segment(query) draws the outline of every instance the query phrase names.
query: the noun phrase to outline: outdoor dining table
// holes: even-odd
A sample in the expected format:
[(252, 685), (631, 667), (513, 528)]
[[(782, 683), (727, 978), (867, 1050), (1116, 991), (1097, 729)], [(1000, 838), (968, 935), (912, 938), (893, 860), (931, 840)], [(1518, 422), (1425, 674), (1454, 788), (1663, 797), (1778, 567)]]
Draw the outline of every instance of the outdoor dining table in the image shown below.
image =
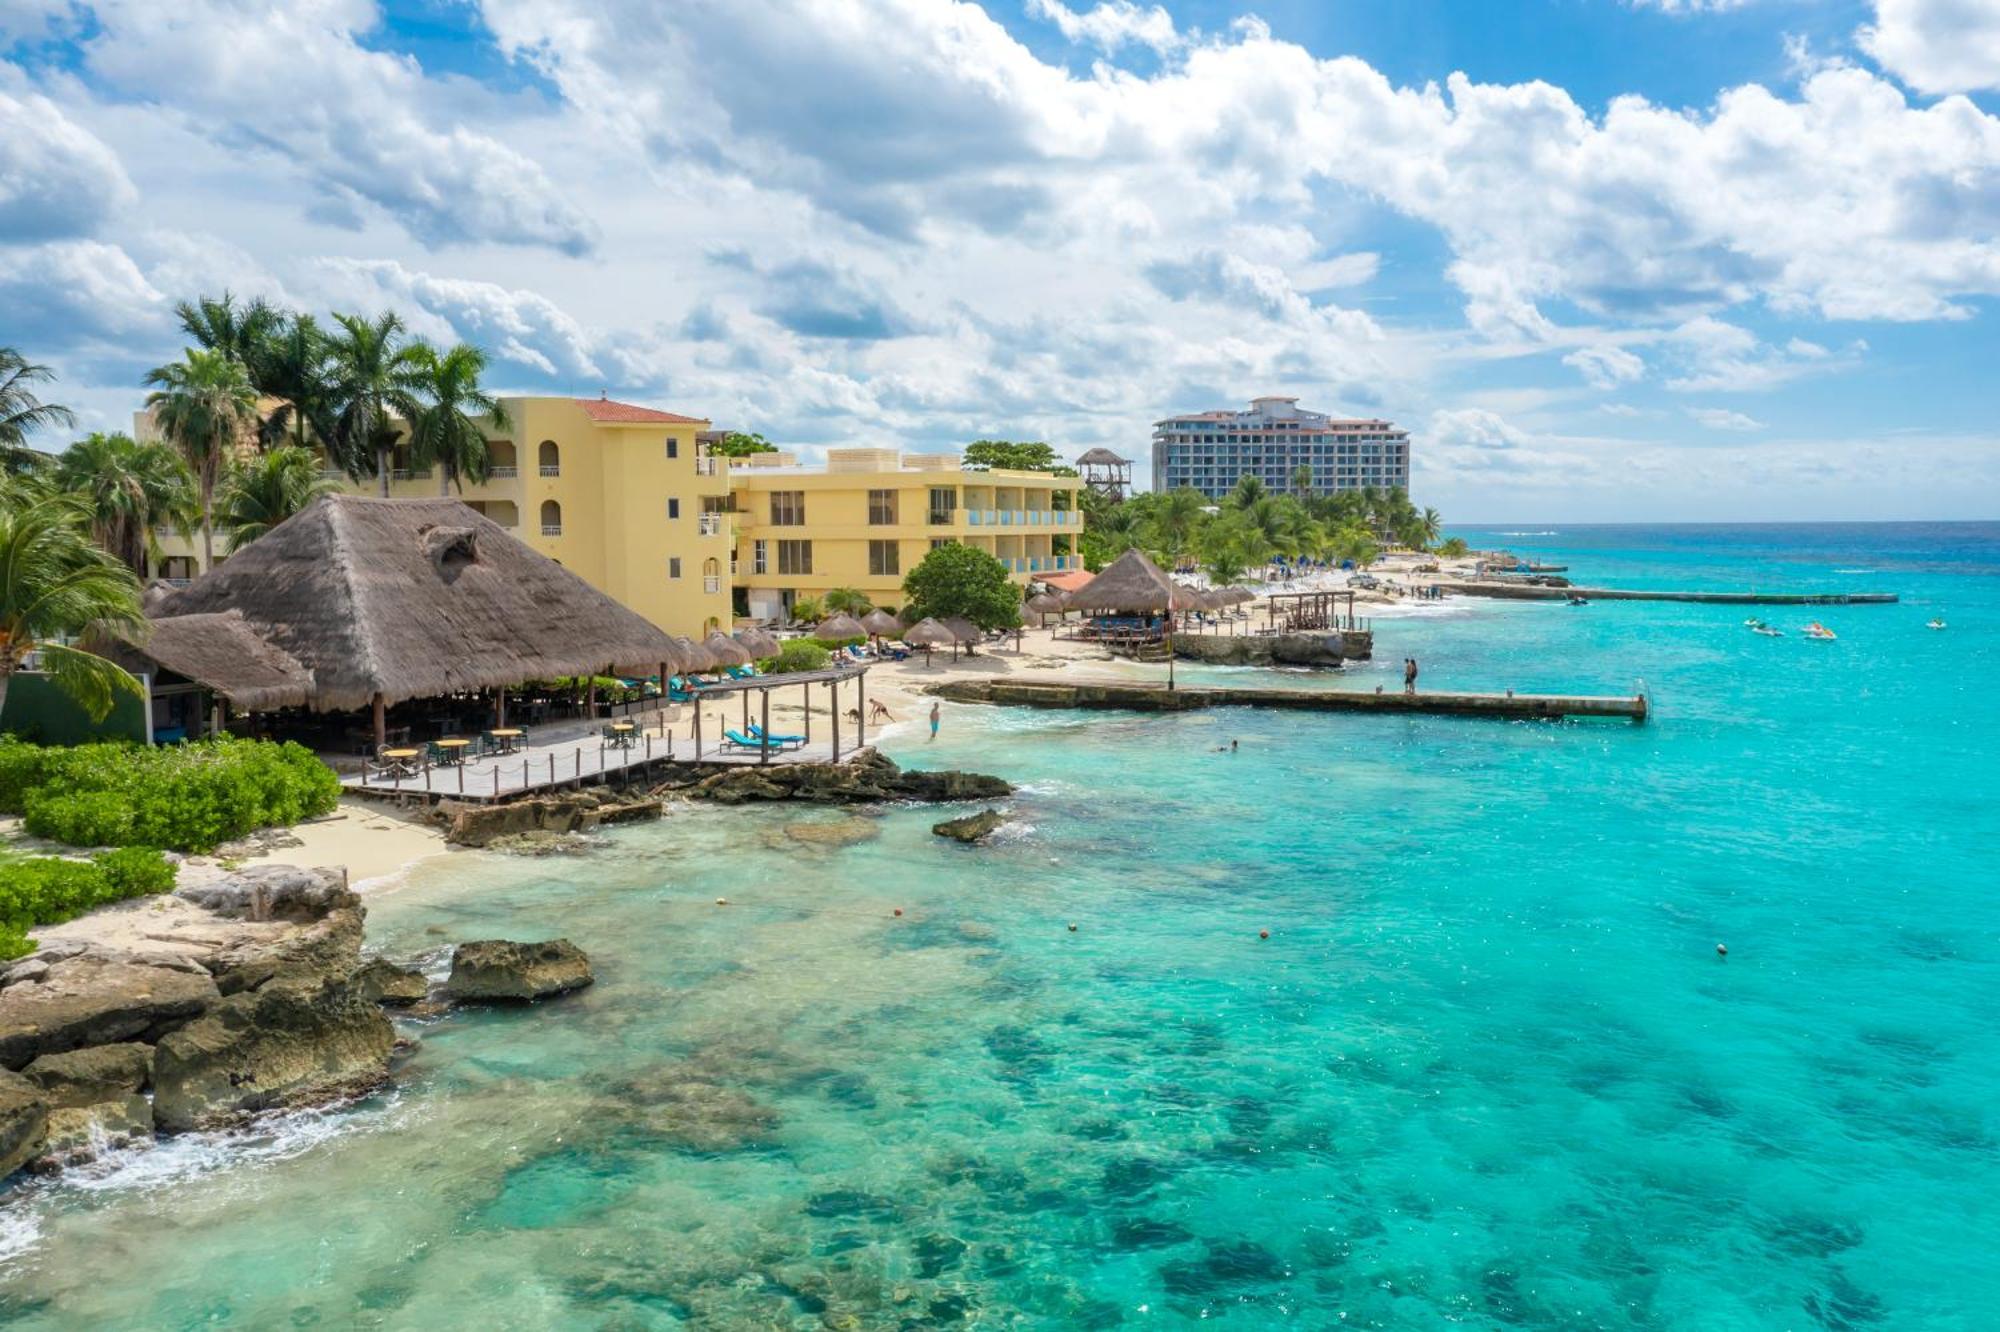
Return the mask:
[(445, 738), (434, 742), (442, 756), (440, 762), (447, 765), (454, 765), (462, 762), (465, 750), (472, 742), (467, 738)]
[(389, 769), (387, 775), (395, 777), (413, 777), (417, 771), (415, 761), (421, 756), (421, 751), (414, 748), (385, 748), (379, 752), (379, 757)]
[(496, 728), (489, 733), (499, 742), (500, 752), (508, 754), (515, 752), (517, 742), (521, 737), (523, 733), (519, 728)]
[(636, 740), (636, 728), (634, 723), (628, 722), (614, 722), (609, 728), (612, 733), (610, 742), (621, 748), (631, 748)]

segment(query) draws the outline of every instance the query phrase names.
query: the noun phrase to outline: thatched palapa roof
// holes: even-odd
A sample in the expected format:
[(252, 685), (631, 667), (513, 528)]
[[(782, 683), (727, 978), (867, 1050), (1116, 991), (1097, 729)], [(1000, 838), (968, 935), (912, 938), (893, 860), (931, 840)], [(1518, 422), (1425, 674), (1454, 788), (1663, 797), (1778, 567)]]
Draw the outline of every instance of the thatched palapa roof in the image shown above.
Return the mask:
[(1103, 447), (1094, 447), (1081, 455), (1076, 460), (1079, 465), (1129, 465), (1130, 460), (1122, 457)]
[(753, 659), (753, 654), (742, 644), (718, 630), (712, 631), (701, 644), (718, 666), (747, 666)]
[(920, 648), (932, 648), (952, 645), (957, 640), (952, 630), (934, 618), (925, 618), (904, 632), (902, 636), (904, 642)]
[(529, 680), (592, 674), (607, 667), (648, 675), (662, 662), (679, 665), (682, 656), (664, 632), (454, 498), (397, 500), (330, 494), (236, 552), (227, 563), (167, 598), (153, 612), (157, 624), (186, 615), (239, 611), (257, 635), (305, 665), (314, 680), (311, 706), (324, 711), (366, 708), (378, 692), (388, 702), (515, 685)]
[(758, 659), (777, 656), (783, 647), (778, 639), (762, 629), (746, 626), (735, 631), (733, 639)]
[(871, 635), (892, 635), (900, 633), (902, 624), (898, 617), (878, 608), (871, 610), (861, 618), (860, 623)]
[(974, 623), (962, 617), (945, 617), (939, 621), (960, 643), (976, 644), (983, 639), (984, 633)]
[(843, 611), (821, 621), (814, 630), (813, 636), (816, 640), (833, 642), (866, 637), (868, 632), (859, 620)]
[(1084, 586), (1070, 593), (1067, 599), (1068, 609), (1102, 613), (1142, 613), (1202, 609), (1202, 601), (1194, 590), (1177, 585), (1141, 551), (1134, 549), (1121, 555)]
[(246, 711), (267, 711), (309, 703), (314, 693), (314, 676), (299, 660), (258, 635), (239, 611), (187, 614), (153, 621), (143, 640), (122, 638), (105, 645), (105, 654), (130, 669), (144, 670), (147, 663), (207, 687)]

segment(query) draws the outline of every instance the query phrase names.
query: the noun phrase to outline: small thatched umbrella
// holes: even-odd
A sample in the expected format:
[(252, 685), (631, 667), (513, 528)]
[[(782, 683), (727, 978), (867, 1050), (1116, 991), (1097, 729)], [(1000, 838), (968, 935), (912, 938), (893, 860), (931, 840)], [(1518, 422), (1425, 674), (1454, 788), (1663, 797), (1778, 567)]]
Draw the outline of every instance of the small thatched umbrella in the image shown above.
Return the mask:
[(925, 618), (902, 633), (903, 642), (924, 651), (927, 665), (931, 664), (931, 653), (935, 648), (951, 644), (955, 646), (957, 639), (953, 631), (934, 618)]
[(1122, 614), (1164, 614), (1167, 618), (1167, 640), (1169, 655), (1169, 688), (1174, 688), (1174, 655), (1172, 647), (1172, 617), (1175, 612), (1200, 608), (1199, 593), (1176, 584), (1142, 552), (1134, 548), (1121, 555), (1087, 584), (1068, 596), (1068, 607), (1079, 611)]
[(899, 618), (879, 608), (869, 610), (861, 619), (860, 623), (870, 636), (878, 640), (884, 636), (899, 634), (903, 626)]
[(678, 663), (685, 673), (699, 673), (718, 669), (718, 663), (713, 654), (704, 646), (685, 636), (674, 636), (673, 642), (681, 651), (683, 660)]
[(702, 644), (716, 664), (723, 667), (749, 665), (753, 659), (753, 654), (746, 646), (724, 634), (718, 629), (710, 633)]
[(762, 629), (747, 626), (734, 631), (734, 640), (752, 655), (753, 659), (763, 659), (775, 656), (782, 650), (782, 645), (778, 639)]
[(842, 640), (866, 638), (868, 632), (861, 622), (843, 611), (821, 621), (814, 630), (813, 637), (820, 642), (837, 642)]
[[(946, 617), (939, 622), (954, 635), (955, 642), (966, 645), (968, 655), (973, 654), (975, 645), (983, 639), (984, 633), (969, 620), (963, 617)], [(956, 646), (953, 653), (956, 660)]]
[(1029, 598), (1025, 604), (1025, 609), (1040, 616), (1042, 624), (1045, 628), (1048, 614), (1061, 614), (1067, 607), (1066, 599), (1061, 595), (1051, 592), (1043, 592)]

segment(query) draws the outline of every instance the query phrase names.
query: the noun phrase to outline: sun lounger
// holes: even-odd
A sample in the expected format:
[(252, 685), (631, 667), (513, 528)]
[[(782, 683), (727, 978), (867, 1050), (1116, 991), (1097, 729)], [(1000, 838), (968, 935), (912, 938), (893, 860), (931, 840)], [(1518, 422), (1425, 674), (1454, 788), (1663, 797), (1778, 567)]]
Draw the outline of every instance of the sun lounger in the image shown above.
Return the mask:
[(774, 738), (768, 743), (731, 729), (724, 732), (725, 748), (757, 752), (773, 750), (782, 750), (798, 747), (785, 744)]
[(749, 732), (753, 737), (766, 738), (773, 744), (782, 745), (801, 746), (807, 742), (807, 737), (802, 735), (771, 733), (767, 736), (758, 723), (753, 722), (748, 725)]

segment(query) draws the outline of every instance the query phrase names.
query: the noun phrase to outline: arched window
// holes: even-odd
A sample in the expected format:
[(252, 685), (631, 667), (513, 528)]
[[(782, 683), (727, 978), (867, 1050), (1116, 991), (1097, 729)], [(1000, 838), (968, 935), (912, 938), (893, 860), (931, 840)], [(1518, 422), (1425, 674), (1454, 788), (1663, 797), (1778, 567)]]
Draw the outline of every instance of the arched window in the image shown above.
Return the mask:
[(560, 475), (560, 466), (559, 449), (555, 441), (546, 439), (540, 442), (538, 450), (539, 474), (544, 477), (555, 477)]
[(488, 441), (488, 450), (490, 469), (489, 475), (493, 479), (509, 479), (518, 476), (516, 450), (513, 441), (506, 439)]
[(718, 632), (721, 627), (719, 618), (712, 616), (707, 618), (704, 625), (704, 632), (709, 633)]
[(711, 594), (717, 593), (721, 591), (720, 564), (718, 559), (711, 557), (704, 560), (702, 570), (703, 576), (704, 592)]
[(541, 508), (541, 531), (543, 536), (560, 536), (562, 532), (562, 518), (560, 504), (552, 499), (543, 501)]

